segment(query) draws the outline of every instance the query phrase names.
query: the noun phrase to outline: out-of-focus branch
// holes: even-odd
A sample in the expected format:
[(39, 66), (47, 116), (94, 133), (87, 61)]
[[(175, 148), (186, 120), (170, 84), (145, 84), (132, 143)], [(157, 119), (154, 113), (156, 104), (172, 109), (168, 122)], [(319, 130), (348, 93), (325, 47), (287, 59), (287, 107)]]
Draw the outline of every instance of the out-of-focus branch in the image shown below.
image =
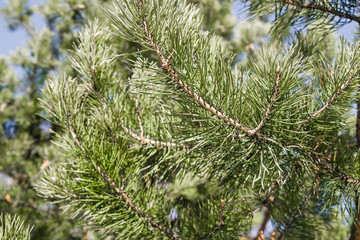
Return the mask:
[(360, 17), (353, 15), (334, 9), (324, 6), (308, 3), (300, 3), (299, 1), (287, 0), (281, 0), (276, 2), (281, 2), (298, 8), (314, 10), (323, 12), (325, 13), (334, 15), (339, 17), (348, 19), (352, 21), (355, 21), (360, 24)]

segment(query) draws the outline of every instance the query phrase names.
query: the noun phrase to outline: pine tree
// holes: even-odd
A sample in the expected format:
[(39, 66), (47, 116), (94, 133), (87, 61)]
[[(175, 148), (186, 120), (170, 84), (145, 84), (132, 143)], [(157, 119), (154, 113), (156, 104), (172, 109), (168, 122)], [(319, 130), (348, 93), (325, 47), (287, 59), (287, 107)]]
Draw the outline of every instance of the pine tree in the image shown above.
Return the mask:
[[(43, 170), (51, 164), (62, 160), (60, 149), (50, 143), (52, 137), (49, 131), (50, 123), (43, 118), (44, 112), (40, 106), (40, 90), (43, 86), (45, 79), (61, 71), (72, 71), (69, 61), (63, 60), (65, 55), (72, 45), (76, 38), (76, 28), (81, 28), (84, 24), (88, 17), (94, 17), (92, 12), (98, 8), (97, 0), (84, 6), (83, 1), (72, 1), (52, 0), (39, 5), (30, 6), (26, 0), (10, 0), (1, 10), (1, 14), (7, 22), (10, 29), (15, 31), (21, 28), (27, 32), (29, 39), (24, 47), (18, 48), (16, 52), (0, 59), (0, 119), (1, 123), (0, 134), (0, 152), (1, 156), (0, 167), (1, 174), (0, 201), (0, 212), (17, 214), (27, 224), (35, 225), (31, 232), (32, 239), (80, 239), (87, 234), (86, 229), (80, 229), (81, 225), (75, 226), (74, 222), (69, 220), (66, 215), (62, 215), (58, 204), (48, 204), (38, 197), (33, 187), (33, 183), (39, 178)], [(19, 220), (4, 220), (10, 218), (10, 214), (5, 214), (2, 223), (6, 233), (0, 234), (4, 239), (26, 239), (18, 234), (11, 235), (11, 231), (18, 229), (16, 224)], [(41, 16), (45, 24), (43, 29), (36, 28), (31, 18), (35, 15)], [(17, 66), (17, 75), (12, 69), (13, 65)]]
[[(0, 189), (1, 201), (1, 212), (8, 212), (17, 213), (26, 222), (35, 225), (32, 231), (32, 239), (61, 239), (66, 238), (77, 239), (85, 237), (91, 237), (87, 229), (76, 227), (68, 219), (68, 214), (60, 215), (59, 205), (45, 203), (37, 197), (33, 187), (33, 183), (49, 165), (59, 161), (63, 161), (62, 150), (54, 145), (50, 145), (52, 133), (48, 132), (49, 122), (43, 119), (44, 113), (39, 105), (40, 91), (46, 78), (60, 73), (75, 74), (66, 56), (72, 48), (78, 32), (87, 20), (91, 20), (95, 15), (105, 24), (110, 24), (105, 16), (98, 8), (98, 1), (87, 2), (80, 0), (65, 1), (59, 0), (47, 1), (41, 5), (30, 6), (27, 1), (19, 0), (12, 0), (0, 11), (8, 23), (10, 29), (15, 30), (22, 28), (26, 30), (30, 39), (26, 47), (20, 49), (6, 58), (1, 59), (0, 66), (0, 77), (1, 81), (0, 98), (1, 139), (0, 150), (3, 156), (0, 162), (1, 180), (2, 185)], [(224, 41), (230, 38), (232, 28), (235, 21), (230, 11), (231, 1), (227, 1), (225, 5), (220, 5), (219, 1), (201, 1), (199, 6), (202, 12), (209, 12), (205, 9), (209, 9), (217, 16), (221, 16), (222, 20), (204, 23), (204, 27), (217, 29), (223, 36)], [(117, 52), (136, 51), (136, 45), (115, 37), (112, 42)], [(32, 15), (41, 15), (46, 24), (45, 29), (37, 29), (32, 22)], [(17, 229), (15, 221), (3, 221), (7, 226), (7, 231)], [(20, 77), (15, 75), (10, 68), (15, 64), (23, 73)], [(62, 131), (53, 124), (52, 129), (56, 131)], [(12, 233), (6, 232), (8, 237)]]
[[(358, 1), (316, 1), (310, 4), (300, 1), (248, 1), (251, 13), (261, 21), (266, 21), (266, 15), (275, 16), (269, 42), (256, 49), (246, 41), (239, 43), (231, 40), (232, 31), (223, 28), (210, 16), (199, 10), (199, 5), (194, 5), (182, 0), (116, 0), (102, 8), (112, 22), (92, 20), (79, 35), (79, 39), (70, 57), (71, 64), (75, 72), (65, 72), (47, 81), (43, 92), (46, 99), (42, 102), (50, 121), (57, 127), (55, 143), (64, 150), (64, 159), (48, 167), (36, 184), (36, 189), (43, 197), (63, 203), (66, 210), (96, 229), (107, 230), (101, 237), (114, 236), (119, 239), (238, 239), (249, 235), (254, 214), (263, 210), (264, 220), (257, 232), (256, 239), (263, 239), (264, 228), (270, 219), (274, 227), (271, 239), (339, 239), (347, 236), (336, 216), (358, 218), (359, 155), (356, 140), (356, 120), (349, 112), (358, 99), (360, 45), (336, 40), (330, 32), (348, 21), (357, 21)], [(245, 60), (238, 62), (237, 51), (248, 50)], [(357, 225), (355, 221), (351, 236), (355, 237)], [(215, 7), (218, 1), (203, 1)]]

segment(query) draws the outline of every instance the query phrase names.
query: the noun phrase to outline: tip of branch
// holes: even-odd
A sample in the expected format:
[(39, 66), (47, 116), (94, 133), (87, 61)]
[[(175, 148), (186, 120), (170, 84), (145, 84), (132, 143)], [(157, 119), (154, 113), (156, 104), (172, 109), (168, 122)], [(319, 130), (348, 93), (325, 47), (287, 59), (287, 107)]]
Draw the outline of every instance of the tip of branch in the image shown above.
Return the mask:
[(278, 74), (280, 71), (280, 65), (279, 65), (276, 70)]

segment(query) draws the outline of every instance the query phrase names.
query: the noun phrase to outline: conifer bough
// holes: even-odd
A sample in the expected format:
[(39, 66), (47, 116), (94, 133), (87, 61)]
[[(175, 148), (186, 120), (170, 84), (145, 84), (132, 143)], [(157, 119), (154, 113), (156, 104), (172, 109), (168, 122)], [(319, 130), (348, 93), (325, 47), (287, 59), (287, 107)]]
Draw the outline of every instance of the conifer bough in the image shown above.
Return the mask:
[[(359, 70), (360, 46), (341, 41), (332, 60), (319, 51), (307, 56), (302, 42), (295, 42), (293, 46), (264, 46), (241, 64), (235, 62), (235, 55), (227, 50), (218, 36), (201, 30), (201, 18), (197, 7), (182, 0), (121, 0), (104, 9), (116, 30), (115, 37), (137, 44), (137, 52), (121, 56), (131, 71), (121, 71), (118, 65), (120, 58), (115, 54), (116, 48), (108, 43), (113, 37), (109, 29), (96, 21), (88, 25), (79, 35), (79, 41), (70, 59), (78, 75), (47, 81), (44, 94), (47, 98), (45, 108), (53, 107), (55, 111), (47, 111), (64, 132), (59, 133), (57, 143), (67, 150), (67, 160), (48, 170), (37, 184), (37, 189), (42, 196), (67, 202), (67, 209), (73, 209), (74, 214), (122, 239), (158, 239), (167, 237), (173, 239), (237, 239), (250, 232), (252, 216), (260, 209), (266, 209), (266, 219), (274, 223), (273, 238), (280, 239), (285, 237), (308, 238), (321, 233), (330, 219), (322, 211), (334, 214), (342, 208), (352, 209), (352, 202), (344, 202), (358, 190), (359, 174), (351, 165), (358, 157), (339, 132), (349, 132), (345, 115), (355, 100), (354, 93), (359, 83)], [(258, 238), (262, 237), (266, 222), (260, 226)]]

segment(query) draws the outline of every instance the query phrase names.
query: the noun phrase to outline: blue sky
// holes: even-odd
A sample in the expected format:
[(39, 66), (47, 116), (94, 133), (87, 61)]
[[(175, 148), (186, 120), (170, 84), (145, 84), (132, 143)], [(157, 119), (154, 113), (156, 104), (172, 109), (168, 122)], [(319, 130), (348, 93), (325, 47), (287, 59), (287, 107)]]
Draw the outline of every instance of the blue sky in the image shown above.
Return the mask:
[[(10, 53), (15, 51), (17, 47), (22, 47), (26, 45), (26, 40), (27, 40), (29, 36), (28, 35), (24, 29), (20, 27), (14, 31), (9, 30), (7, 27), (4, 17), (0, 14), (0, 55), (7, 55)], [(35, 15), (32, 18), (32, 20), (36, 26), (40, 29), (44, 26), (44, 24), (41, 18), (41, 16)], [(29, 0), (29, 6), (32, 6), (43, 2), (47, 0)], [(10, 0), (0, 0), (0, 9), (7, 5), (8, 1), (12, 1)]]
[[(26, 41), (29, 37), (25, 30), (20, 27), (14, 31), (10, 31), (7, 27), (4, 18), (0, 14), (0, 55), (7, 55), (12, 52), (16, 51), (16, 48), (25, 46)], [(337, 32), (341, 35), (344, 35), (346, 39), (351, 39), (356, 28), (356, 24), (354, 22), (346, 25)], [(44, 22), (42, 21), (41, 16), (33, 15), (32, 20), (36, 27), (40, 29), (44, 26)], [(29, 0), (29, 4), (30, 6), (44, 2), (45, 0)], [(240, 12), (239, 6), (235, 3), (233, 11), (235, 15)], [(6, 6), (7, 2), (12, 0), (0, 0), (0, 8)]]

